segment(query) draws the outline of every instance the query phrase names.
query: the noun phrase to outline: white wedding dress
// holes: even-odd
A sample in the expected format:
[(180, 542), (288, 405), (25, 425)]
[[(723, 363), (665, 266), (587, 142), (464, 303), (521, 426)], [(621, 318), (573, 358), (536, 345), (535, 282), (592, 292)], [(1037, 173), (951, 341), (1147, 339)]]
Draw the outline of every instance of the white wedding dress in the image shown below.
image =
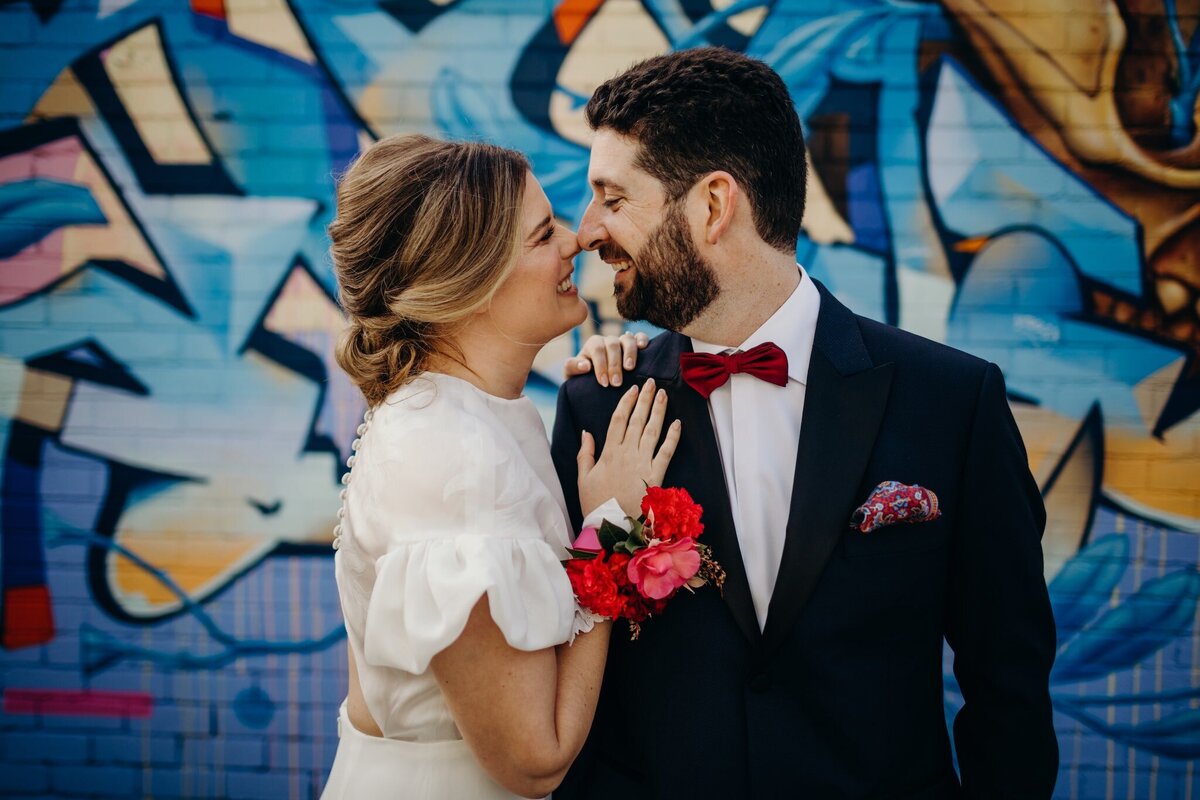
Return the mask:
[(430, 669), (430, 659), (457, 639), (477, 601), (486, 593), (493, 618), (511, 646), (528, 652), (561, 644), (571, 636), (576, 612), (572, 589), (561, 563), (570, 542), (568, 517), (541, 419), (530, 398), (507, 400), (487, 394), (462, 379), (427, 372), (377, 406), (360, 427), (334, 541), (336, 579), (351, 652), (369, 712), (384, 734), (382, 739), (354, 730), (343, 707), (339, 717), (339, 746), (323, 798), (337, 800), (476, 798), (483, 800), (515, 797), (486, 775), (463, 740)]

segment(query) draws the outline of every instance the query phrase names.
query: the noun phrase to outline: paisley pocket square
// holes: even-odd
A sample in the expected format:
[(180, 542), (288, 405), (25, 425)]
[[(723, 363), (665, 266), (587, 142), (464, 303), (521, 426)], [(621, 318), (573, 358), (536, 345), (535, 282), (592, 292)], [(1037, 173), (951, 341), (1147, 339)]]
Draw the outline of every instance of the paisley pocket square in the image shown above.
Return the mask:
[(915, 523), (936, 520), (941, 514), (937, 496), (933, 491), (918, 485), (908, 485), (895, 481), (884, 481), (873, 490), (866, 502), (855, 510), (850, 521), (850, 527), (859, 529), (862, 533), (869, 533), (888, 525), (904, 522)]

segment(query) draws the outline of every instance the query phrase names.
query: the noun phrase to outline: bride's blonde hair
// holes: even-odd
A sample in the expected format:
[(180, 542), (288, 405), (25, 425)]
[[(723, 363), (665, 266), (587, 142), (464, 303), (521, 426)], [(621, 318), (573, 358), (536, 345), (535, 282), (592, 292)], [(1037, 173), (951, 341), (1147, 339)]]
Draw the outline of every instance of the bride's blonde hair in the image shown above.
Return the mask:
[(336, 359), (373, 407), (426, 368), (432, 355), (455, 355), (450, 337), (456, 326), (489, 302), (517, 259), (519, 245), (522, 199), (529, 163), (521, 153), (484, 143), (439, 141), (422, 135), (398, 135), (382, 139), (364, 151), (344, 173), (338, 184), (336, 215), (328, 229), (340, 303), (350, 323), (336, 349)]

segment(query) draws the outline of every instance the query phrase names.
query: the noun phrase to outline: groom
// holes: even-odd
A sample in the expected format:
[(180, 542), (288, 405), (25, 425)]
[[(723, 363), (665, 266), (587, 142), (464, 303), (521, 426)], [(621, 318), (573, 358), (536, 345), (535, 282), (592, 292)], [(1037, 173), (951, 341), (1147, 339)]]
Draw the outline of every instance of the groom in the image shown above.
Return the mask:
[[(663, 485), (685, 487), (704, 508), (703, 537), (728, 574), (723, 596), (713, 586), (680, 595), (631, 642), (617, 625), (591, 739), (555, 798), (857, 798), (1050, 797), (1058, 762), (1047, 684), (1056, 642), (1039, 549), (1045, 513), (995, 365), (853, 314), (795, 264), (795, 248), (804, 207), (805, 151), (799, 121), (783, 82), (768, 66), (727, 50), (705, 47), (649, 59), (600, 86), (586, 108), (595, 135), (588, 174), (594, 196), (581, 222), (578, 240), (612, 266), (619, 312), (668, 329), (644, 350), (631, 380), (653, 379), (669, 392), (669, 414), (682, 420), (682, 439)], [(567, 381), (560, 394), (553, 439), (555, 463), (577, 527), (576, 456), (582, 430), (591, 431), (599, 449), (621, 391), (585, 378)], [(940, 519), (861, 532), (849, 523), (856, 508), (885, 480), (928, 487), (940, 500)], [(966, 702), (952, 724), (960, 778), (955, 773), (943, 705), (942, 637), (954, 650), (954, 674)]]

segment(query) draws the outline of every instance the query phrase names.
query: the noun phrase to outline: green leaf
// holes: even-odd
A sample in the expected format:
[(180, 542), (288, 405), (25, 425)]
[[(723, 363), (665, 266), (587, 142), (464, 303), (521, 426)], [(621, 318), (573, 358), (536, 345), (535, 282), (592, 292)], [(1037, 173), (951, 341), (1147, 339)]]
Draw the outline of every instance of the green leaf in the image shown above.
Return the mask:
[(598, 555), (595, 551), (585, 550), (579, 550), (571, 548), (567, 548), (567, 552), (574, 558), (589, 560), (595, 559)]
[(648, 543), (645, 533), (645, 526), (639, 519), (635, 519), (631, 517), (625, 517), (631, 523), (631, 530), (627, 536), (644, 546)]
[(603, 520), (597, 532), (598, 539), (601, 545), (606, 551), (615, 552), (614, 548), (619, 541), (623, 541), (627, 536), (626, 532), (607, 520)]
[(616, 544), (613, 552), (623, 552), (632, 556), (638, 548), (628, 540), (622, 540)]

